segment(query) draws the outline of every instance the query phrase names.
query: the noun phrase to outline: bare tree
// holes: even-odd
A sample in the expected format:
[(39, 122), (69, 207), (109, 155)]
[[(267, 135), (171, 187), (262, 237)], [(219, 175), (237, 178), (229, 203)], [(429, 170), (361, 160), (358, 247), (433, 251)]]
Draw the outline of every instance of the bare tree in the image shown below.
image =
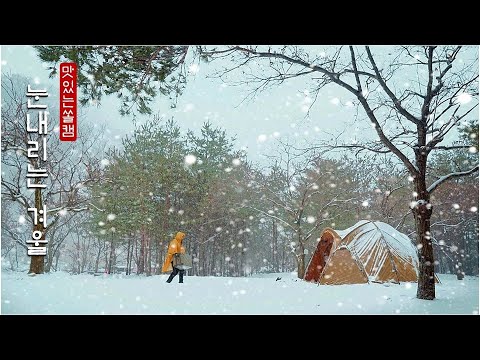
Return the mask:
[(322, 226), (333, 221), (340, 213), (335, 214), (331, 211), (343, 203), (354, 200), (353, 196), (344, 197), (345, 189), (339, 188), (332, 182), (324, 179), (333, 173), (326, 161), (313, 154), (305, 154), (305, 152), (296, 152), (290, 144), (280, 143), (279, 153), (268, 177), (263, 180), (261, 188), (263, 192), (261, 199), (265, 205), (265, 208), (248, 205), (245, 207), (250, 208), (275, 221), (274, 226), (274, 232), (278, 231), (278, 226), (294, 234), (295, 240), (291, 242), (291, 248), (297, 262), (297, 274), (300, 279), (304, 277), (306, 265), (305, 258), (308, 243)]
[[(66, 224), (75, 213), (88, 210), (90, 205), (90, 198), (86, 187), (89, 183), (97, 181), (101, 175), (101, 159), (102, 149), (98, 149), (101, 133), (84, 124), (80, 126), (78, 141), (71, 143), (59, 142), (58, 133), (54, 131), (54, 108), (52, 104), (49, 109), (48, 134), (46, 143), (47, 161), (43, 162), (40, 157), (31, 159), (27, 155), (32, 141), (37, 141), (39, 145), (39, 154), (43, 153), (43, 143), (38, 133), (27, 131), (26, 119), (27, 109), (27, 99), (25, 95), (30, 80), (23, 77), (14, 75), (3, 75), (2, 80), (2, 163), (5, 169), (1, 179), (2, 191), (2, 200), (18, 203), (23, 210), (29, 224), (32, 224), (33, 230), (41, 231), (43, 240), (51, 233), (47, 248), (50, 253), (47, 257), (47, 270), (49, 270), (57, 250), (67, 234), (57, 237), (52, 235), (60, 235), (58, 228)], [(45, 188), (35, 188), (33, 192), (26, 187), (27, 164), (36, 168), (45, 168), (49, 177), (44, 182)], [(40, 274), (45, 271), (45, 256), (31, 256), (30, 273)], [(47, 205), (47, 225), (39, 221), (35, 226), (32, 212), (27, 212), (28, 208), (42, 209), (43, 204)], [(36, 182), (40, 183), (40, 178), (36, 178)]]
[(427, 185), (427, 167), (429, 155), (436, 151), (449, 151), (459, 147), (446, 144), (447, 136), (454, 132), (455, 127), (474, 115), (473, 111), (478, 105), (478, 49), (458, 46), (433, 46), (413, 47), (405, 46), (387, 50), (379, 50), (375, 56), (370, 47), (332, 47), (312, 55), (307, 49), (297, 46), (270, 47), (248, 46), (234, 46), (221, 49), (203, 49), (203, 55), (213, 59), (230, 57), (233, 64), (220, 72), (218, 76), (226, 76), (234, 69), (241, 69), (244, 74), (240, 83), (254, 85), (252, 95), (270, 86), (278, 85), (293, 77), (303, 77), (310, 80), (315, 98), (325, 85), (333, 84), (345, 90), (354, 97), (356, 105), (361, 109), (375, 131), (376, 139), (355, 144), (347, 143), (342, 145), (347, 148), (378, 153), (392, 153), (399, 159), (408, 171), (414, 184), (415, 197), (411, 207), (415, 220), (420, 263), (417, 298), (431, 300), (435, 298), (434, 260), (430, 229), (430, 220), (432, 213), (431, 194), (447, 180), (468, 175), (479, 170), (478, 166), (446, 174)]

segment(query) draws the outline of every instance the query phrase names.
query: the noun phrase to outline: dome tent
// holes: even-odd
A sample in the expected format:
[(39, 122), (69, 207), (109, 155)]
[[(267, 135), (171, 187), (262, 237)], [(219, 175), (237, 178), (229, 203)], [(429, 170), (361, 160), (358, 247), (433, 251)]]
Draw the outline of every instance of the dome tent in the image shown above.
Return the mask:
[(362, 220), (351, 227), (342, 231), (326, 228), (322, 233), (316, 249), (308, 265), (304, 278), (306, 280), (328, 285), (379, 282), (391, 282), (398, 283), (408, 281), (417, 281), (418, 267), (418, 257), (416, 249), (408, 237), (387, 224), (377, 221)]

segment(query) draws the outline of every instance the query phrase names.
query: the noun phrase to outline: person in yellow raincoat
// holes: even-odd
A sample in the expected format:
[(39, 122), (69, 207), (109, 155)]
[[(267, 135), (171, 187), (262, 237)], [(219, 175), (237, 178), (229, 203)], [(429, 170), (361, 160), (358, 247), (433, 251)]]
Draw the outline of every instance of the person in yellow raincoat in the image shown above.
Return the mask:
[(173, 258), (176, 253), (185, 253), (185, 249), (182, 244), (184, 237), (185, 239), (186, 234), (182, 232), (177, 232), (175, 238), (171, 240), (168, 247), (167, 254), (165, 261), (162, 267), (162, 272), (167, 272), (172, 271), (168, 279), (167, 278), (167, 283), (170, 283), (179, 272), (179, 283), (183, 283), (183, 278), (185, 270), (180, 270), (174, 267), (173, 266)]

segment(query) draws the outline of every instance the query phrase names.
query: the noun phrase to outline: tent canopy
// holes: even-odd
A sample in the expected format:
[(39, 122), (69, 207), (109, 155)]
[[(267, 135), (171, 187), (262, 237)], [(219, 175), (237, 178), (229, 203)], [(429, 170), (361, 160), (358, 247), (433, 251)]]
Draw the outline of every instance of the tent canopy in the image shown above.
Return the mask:
[(350, 228), (343, 230), (324, 229), (316, 249), (309, 263), (304, 279), (322, 284), (345, 284), (375, 282), (392, 282), (399, 283), (405, 281), (417, 281), (418, 267), (418, 255), (415, 247), (408, 237), (387, 224), (377, 221), (362, 220)]

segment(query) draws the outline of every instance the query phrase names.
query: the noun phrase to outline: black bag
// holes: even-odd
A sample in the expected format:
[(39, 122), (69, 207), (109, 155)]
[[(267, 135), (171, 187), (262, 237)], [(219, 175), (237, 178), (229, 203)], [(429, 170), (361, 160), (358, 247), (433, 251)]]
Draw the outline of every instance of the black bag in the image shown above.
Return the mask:
[(186, 270), (192, 268), (192, 261), (191, 256), (186, 254), (176, 253), (173, 257), (172, 264), (173, 262), (173, 267), (178, 269), (181, 270)]

